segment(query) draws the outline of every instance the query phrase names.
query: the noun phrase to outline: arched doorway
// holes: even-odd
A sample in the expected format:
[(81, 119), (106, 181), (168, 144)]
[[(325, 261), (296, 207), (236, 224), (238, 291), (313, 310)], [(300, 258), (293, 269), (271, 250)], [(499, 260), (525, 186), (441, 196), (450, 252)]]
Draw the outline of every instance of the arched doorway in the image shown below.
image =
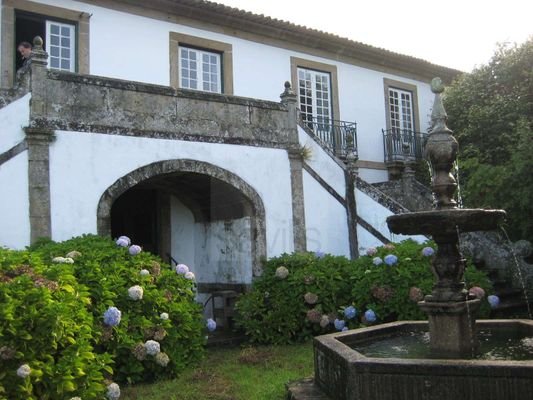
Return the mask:
[(265, 215), (262, 200), (250, 185), (233, 173), (208, 163), (191, 160), (167, 160), (144, 166), (120, 178), (103, 193), (99, 201), (97, 214), (99, 234), (116, 237), (123, 234), (131, 237), (134, 242), (168, 260), (171, 255), (176, 261), (188, 264), (196, 275), (199, 293), (209, 293), (215, 290), (238, 288), (251, 283), (252, 277), (261, 274), (261, 261), (266, 255)]

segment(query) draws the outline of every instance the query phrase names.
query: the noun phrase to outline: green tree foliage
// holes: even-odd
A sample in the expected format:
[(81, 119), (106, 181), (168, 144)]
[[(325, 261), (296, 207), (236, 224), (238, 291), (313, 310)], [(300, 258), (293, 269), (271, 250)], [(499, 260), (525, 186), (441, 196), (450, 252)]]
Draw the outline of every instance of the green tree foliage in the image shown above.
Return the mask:
[(445, 91), (445, 106), (449, 116), (448, 124), (459, 142), (460, 148), (459, 160), (461, 172), (462, 197), (466, 207), (485, 207), (506, 209), (508, 216), (508, 231), (513, 239), (523, 238), (533, 240), (533, 165), (533, 158), (530, 153), (533, 148), (533, 36), (521, 46), (501, 45), (487, 65), (477, 68), (470, 74), (465, 74), (460, 77)]

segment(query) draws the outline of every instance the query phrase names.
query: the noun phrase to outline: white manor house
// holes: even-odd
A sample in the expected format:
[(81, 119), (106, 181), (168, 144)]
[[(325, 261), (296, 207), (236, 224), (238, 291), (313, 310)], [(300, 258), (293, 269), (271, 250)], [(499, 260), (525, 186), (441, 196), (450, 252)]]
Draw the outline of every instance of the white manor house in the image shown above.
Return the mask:
[[(60, 241), (89, 232), (115, 237), (126, 234), (145, 249), (189, 265), (196, 274), (200, 292), (249, 284), (260, 272), (263, 259), (294, 251), (320, 251), (354, 258), (367, 247), (402, 239), (391, 235), (384, 218), (410, 208), (400, 193), (423, 196), (426, 189), (413, 180), (409, 165), (419, 159), (433, 100), (429, 82), (436, 75), (449, 83), (460, 71), (282, 21), (202, 0), (30, 0), (1, 0), (0, 185), (0, 246), (23, 248), (42, 236)], [(22, 68), (16, 45), (24, 40), (34, 44), (32, 62)]]

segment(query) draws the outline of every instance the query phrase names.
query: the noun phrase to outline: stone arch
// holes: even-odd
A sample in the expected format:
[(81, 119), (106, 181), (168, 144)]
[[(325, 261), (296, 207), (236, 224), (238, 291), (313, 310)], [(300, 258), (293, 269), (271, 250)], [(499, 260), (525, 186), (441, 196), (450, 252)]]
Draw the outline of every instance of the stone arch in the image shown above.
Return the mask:
[(118, 179), (106, 189), (100, 198), (97, 209), (97, 231), (99, 235), (106, 236), (111, 235), (111, 210), (114, 202), (125, 192), (142, 182), (154, 177), (178, 173), (193, 173), (205, 175), (219, 180), (229, 185), (240, 192), (250, 203), (252, 260), (253, 276), (259, 276), (262, 271), (262, 262), (266, 257), (266, 236), (265, 209), (261, 198), (254, 188), (234, 173), (207, 162), (187, 159), (177, 159), (154, 162), (139, 168)]

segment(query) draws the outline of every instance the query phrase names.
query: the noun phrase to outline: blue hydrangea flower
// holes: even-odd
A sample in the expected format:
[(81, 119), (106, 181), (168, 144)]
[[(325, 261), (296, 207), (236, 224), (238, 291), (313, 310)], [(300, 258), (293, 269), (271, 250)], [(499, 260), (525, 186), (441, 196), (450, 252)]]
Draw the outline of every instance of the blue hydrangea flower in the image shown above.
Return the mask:
[(392, 266), (396, 264), (398, 261), (398, 257), (394, 255), (390, 254), (384, 257), (384, 261), (388, 266)]
[(116, 326), (120, 323), (121, 317), (121, 312), (118, 308), (114, 307), (110, 307), (105, 311), (104, 316), (104, 323), (109, 326)]
[(321, 258), (325, 257), (326, 254), (324, 252), (320, 251), (317, 251), (314, 253), (317, 258)]
[(215, 331), (217, 326), (216, 321), (215, 321), (211, 318), (207, 320), (206, 325), (208, 331), (211, 332)]
[(422, 250), (422, 255), (426, 257), (430, 257), (434, 255), (435, 252), (433, 248), (429, 247), (424, 247)]
[(129, 247), (129, 254), (131, 255), (135, 255), (139, 254), (142, 250), (140, 246), (136, 245), (133, 245)]
[(121, 236), (116, 240), (116, 244), (121, 247), (128, 247), (131, 243), (131, 241), (129, 237), (125, 236)]
[(367, 322), (375, 322), (377, 318), (375, 312), (372, 310), (370, 309), (365, 312), (364, 316)]
[(334, 324), (335, 328), (339, 331), (342, 331), (345, 326), (345, 321), (343, 320), (335, 319)]
[(356, 317), (357, 315), (357, 310), (355, 307), (351, 306), (347, 307), (346, 307), (344, 311), (344, 314), (347, 319), (352, 319)]
[(375, 266), (381, 265), (383, 262), (383, 261), (380, 257), (376, 257), (372, 259), (374, 260), (372, 261)]
[(177, 274), (181, 274), (183, 275), (189, 272), (189, 268), (187, 265), (183, 264), (178, 264), (175, 268), (175, 270)]
[(498, 296), (494, 295), (489, 295), (487, 298), (487, 299), (489, 303), (491, 308), (496, 308), (498, 307), (500, 303), (500, 299)]

